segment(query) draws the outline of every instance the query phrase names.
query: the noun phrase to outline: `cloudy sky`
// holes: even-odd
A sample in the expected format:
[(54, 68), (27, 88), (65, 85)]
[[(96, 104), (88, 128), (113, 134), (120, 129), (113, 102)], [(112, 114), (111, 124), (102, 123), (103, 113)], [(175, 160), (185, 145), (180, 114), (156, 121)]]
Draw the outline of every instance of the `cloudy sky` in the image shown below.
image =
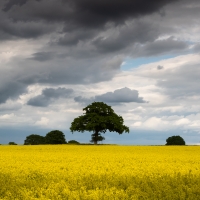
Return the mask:
[(129, 134), (106, 133), (104, 143), (109, 143), (143, 145), (165, 144), (168, 136), (179, 135), (183, 137), (187, 144), (200, 144), (200, 29), (200, 2), (196, 0), (156, 0), (149, 2), (149, 0), (52, 0), (0, 0), (0, 143), (5, 144), (12, 141), (22, 145), (27, 135), (33, 134), (45, 135), (49, 131), (57, 129), (64, 132), (68, 141), (74, 139), (80, 142), (89, 142), (91, 133), (70, 133), (69, 128), (74, 118), (83, 114), (83, 108), (94, 101), (102, 101), (113, 107), (116, 113), (124, 118), (124, 123), (131, 129)]

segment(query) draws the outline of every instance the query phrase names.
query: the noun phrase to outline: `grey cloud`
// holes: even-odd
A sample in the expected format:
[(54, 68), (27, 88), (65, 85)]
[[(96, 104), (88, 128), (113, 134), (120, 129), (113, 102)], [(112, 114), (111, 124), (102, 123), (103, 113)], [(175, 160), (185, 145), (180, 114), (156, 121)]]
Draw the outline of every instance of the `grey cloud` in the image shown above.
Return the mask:
[(95, 101), (101, 101), (117, 103), (127, 103), (134, 102), (141, 103), (145, 103), (147, 102), (143, 100), (143, 97), (139, 97), (139, 94), (137, 90), (132, 90), (126, 87), (121, 89), (116, 90), (113, 92), (108, 92), (104, 94), (96, 96), (95, 97)]
[[(25, 38), (35, 38), (48, 33), (54, 33), (58, 35), (57, 44), (70, 46), (77, 45), (79, 41), (84, 41), (88, 39), (97, 48), (97, 52), (105, 53), (110, 52), (116, 52), (138, 43), (152, 42), (162, 33), (158, 30), (162, 23), (154, 23), (150, 20), (147, 24), (139, 23), (140, 24), (135, 23), (120, 29), (119, 34), (112, 34), (105, 38), (98, 34), (103, 31), (108, 29), (108, 25), (110, 22), (117, 33), (119, 27), (126, 24), (128, 20), (135, 19), (140, 19), (140, 17), (157, 12), (158, 13), (164, 12), (163, 9), (168, 5), (174, 5), (179, 0), (156, 0), (150, 3), (148, 0), (127, 0), (123, 1), (117, 0), (102, 1), (82, 0), (60, 0), (56, 1), (48, 0), (9, 0), (4, 2), (4, 18), (0, 20), (1, 28), (0, 36), (3, 40), (10, 35), (10, 36)], [(160, 45), (159, 42), (155, 42), (146, 46), (145, 49), (141, 49), (141, 55), (143, 51), (147, 56), (159, 53), (159, 49), (163, 49), (163, 52), (169, 51), (169, 48), (179, 50), (185, 45), (180, 43), (175, 42), (174, 46), (168, 47), (169, 43)], [(157, 20), (166, 19), (167, 15), (156, 19)], [(172, 27), (171, 32), (175, 31), (171, 25), (168, 25), (166, 29)], [(60, 31), (58, 27), (65, 27)], [(183, 1), (185, 6), (187, 1)]]
[(40, 96), (37, 96), (33, 98), (30, 99), (27, 103), (27, 105), (38, 107), (47, 107), (52, 101), (52, 100), (43, 95), (38, 95)]
[(32, 59), (35, 60), (42, 62), (50, 60), (54, 58), (55, 56), (55, 52), (38, 52), (31, 55), (33, 56), (28, 59)]
[(61, 98), (67, 97), (73, 93), (73, 89), (68, 89), (59, 87), (59, 88), (56, 89), (52, 88), (47, 88), (42, 91), (42, 94), (47, 97), (52, 98), (59, 98), (63, 97)]
[(163, 66), (158, 65), (157, 68), (157, 70), (160, 70), (164, 68)]
[(12, 101), (10, 102), (6, 102), (5, 104), (1, 104), (0, 107), (0, 112), (3, 113), (7, 113), (13, 111), (17, 111), (21, 109), (22, 108), (22, 104), (15, 101), (14, 102)]
[(196, 43), (198, 44), (195, 44), (192, 50), (195, 52), (200, 52), (200, 43)]
[(103, 102), (115, 104), (126, 103), (134, 102), (139, 103), (147, 103), (147, 101), (145, 101), (144, 102), (143, 97), (139, 97), (139, 94), (137, 90), (132, 90), (126, 87), (124, 88), (118, 89), (113, 92), (108, 92), (104, 94), (95, 96), (94, 98), (85, 98), (81, 96), (76, 97), (73, 99), (77, 102), (82, 103), (90, 103), (93, 101), (99, 102)]
[(7, 11), (11, 9), (13, 7), (11, 6), (17, 5), (21, 6), (25, 4), (28, 0), (9, 0), (5, 5), (3, 9), (3, 11)]
[[(63, 45), (70, 46), (77, 45), (79, 41), (89, 40), (97, 48), (97, 52), (105, 53), (118, 51), (130, 46), (135, 42), (145, 43), (146, 42), (155, 40), (159, 34), (158, 27), (155, 27), (153, 23), (144, 24), (140, 23), (139, 24), (135, 23), (120, 30), (119, 35), (113, 34), (105, 39), (97, 35), (101, 32), (108, 29), (107, 25), (111, 23), (112, 27), (116, 27), (116, 32), (119, 26), (126, 24), (127, 20), (138, 18), (145, 15), (154, 13), (155, 12), (160, 13), (162, 8), (164, 6), (177, 1), (178, 0), (156, 0), (150, 3), (148, 0), (127, 0), (123, 1), (117, 0), (102, 1), (80, 0), (60, 0), (56, 1), (44, 0), (15, 0), (9, 0), (4, 6), (4, 12), (5, 18), (2, 22), (0, 37), (4, 39), (10, 35), (10, 37), (35, 38), (50, 33), (56, 33), (58, 37), (57, 42), (58, 45)], [(62, 27), (64, 24), (64, 28), (60, 31), (58, 31), (58, 27)]]
[(78, 96), (74, 98), (74, 101), (84, 105), (87, 105), (95, 101), (94, 98), (90, 97), (92, 98), (85, 98), (81, 96)]
[(77, 45), (79, 41), (87, 41), (85, 40), (90, 39), (94, 37), (97, 32), (100, 32), (96, 30), (94, 30), (80, 29), (68, 32), (67, 33), (66, 27), (64, 27), (63, 32), (66, 32), (63, 37), (62, 35), (56, 42), (57, 44), (61, 45), (65, 45), (70, 46)]
[[(106, 1), (74, 0), (60, 0), (56, 1), (42, 0), (41, 1), (35, 0), (15, 0), (17, 1), (9, 0), (4, 6), (3, 18), (0, 21), (1, 28), (0, 35), (0, 39), (4, 39), (13, 37), (30, 38), (36, 38), (45, 34), (57, 32), (58, 39), (56, 44), (71, 46), (76, 45), (80, 41), (90, 39), (91, 41), (96, 37), (95, 41), (93, 43), (97, 48), (98, 51), (103, 52), (101, 51), (110, 52), (122, 49), (127, 45), (138, 40), (142, 41), (143, 39), (148, 40), (149, 34), (150, 33), (152, 37), (152, 31), (149, 31), (149, 27), (135, 24), (131, 25), (134, 28), (127, 27), (127, 30), (122, 30), (119, 36), (112, 37), (112, 36), (105, 40), (98, 36), (99, 32), (107, 29), (107, 24), (111, 22), (113, 27), (125, 24), (125, 21), (136, 17), (141, 16), (155, 12), (159, 12), (162, 7), (167, 4), (177, 0), (172, 0), (168, 1), (164, 0), (156, 0), (149, 4), (148, 0), (137, 0), (113, 1), (115, 0)], [(58, 27), (62, 27), (63, 25), (64, 27), (60, 32)], [(151, 29), (155, 31), (155, 27)], [(155, 40), (156, 35), (154, 37)]]
[[(199, 64), (195, 63), (187, 63), (175, 70), (167, 70), (161, 74), (159, 74), (159, 77), (155, 77), (157, 80), (157, 86), (158, 86), (163, 89), (161, 90), (172, 98), (180, 98), (182, 99), (187, 98), (191, 96), (199, 96), (200, 94), (200, 89), (199, 87), (200, 83), (200, 78), (199, 80), (200, 75), (200, 71)], [(153, 79), (153, 74), (151, 76)]]
[[(18, 59), (14, 59), (6, 66), (3, 65), (1, 69), (0, 92), (0, 102), (2, 103), (6, 101), (7, 99), (16, 97), (25, 92), (26, 92), (26, 88), (30, 85), (36, 84), (58, 86), (64, 84), (87, 84), (96, 83), (109, 80), (115, 75), (120, 72), (120, 66), (123, 61), (123, 57), (115, 57), (111, 59), (107, 57), (100, 60), (94, 57), (89, 60), (84, 60), (65, 58), (59, 58), (55, 57), (54, 59), (44, 62), (38, 62), (37, 60), (29, 59), (23, 59), (25, 60)], [(42, 58), (39, 59), (42, 60)]]
[(0, 89), (0, 104), (4, 103), (9, 99), (16, 99), (22, 94), (27, 92), (27, 90), (26, 85), (23, 84), (19, 82), (13, 81), (12, 81), (5, 83), (1, 84)]
[(105, 39), (102, 37), (100, 37), (98, 38), (93, 41), (93, 45), (96, 46), (97, 50), (98, 51), (106, 53), (109, 52), (113, 52), (123, 49), (125, 46), (126, 48), (126, 43), (128, 42), (124, 41), (123, 41), (118, 38), (114, 38), (112, 37)]
[(113, 76), (120, 72), (120, 66), (123, 61), (123, 57), (119, 56), (120, 57), (116, 56), (112, 58), (108, 57), (105, 57), (101, 59), (93, 58), (85, 60), (83, 57), (83, 60), (74, 58), (58, 58), (58, 55), (55, 55), (55, 58), (49, 62), (42, 62), (38, 64), (38, 62), (32, 59), (27, 60), (18, 62), (14, 62), (17, 69), (17, 65), (20, 70), (16, 73), (14, 78), (27, 85), (38, 83), (43, 84), (50, 84), (54, 85), (65, 84), (87, 84), (110, 80)]
[[(28, 0), (9, 0), (4, 6), (4, 19), (0, 21), (2, 28), (0, 34), (1, 39), (5, 39), (8, 35), (16, 37), (27, 38), (36, 38), (45, 34), (52, 33), (56, 35), (56, 42), (50, 41), (49, 44), (52, 44), (51, 49), (55, 44), (68, 46), (67, 51), (71, 51), (75, 56), (80, 57), (78, 55), (90, 57), (95, 55), (90, 55), (88, 54), (103, 53), (115, 53), (118, 51), (125, 50), (130, 51), (127, 47), (132, 48), (135, 43), (144, 44), (149, 41), (150, 43), (143, 48), (136, 48), (136, 52), (133, 52), (134, 55), (138, 55), (138, 51), (142, 51), (139, 56), (149, 56), (158, 54), (160, 49), (164, 52), (174, 49), (179, 50), (185, 45), (183, 44), (175, 42), (169, 47), (169, 40), (165, 43), (153, 42), (161, 33), (159, 29), (160, 24), (154, 23), (151, 21), (143, 22), (138, 20), (142, 16), (156, 12), (160, 13), (163, 7), (169, 4), (178, 1), (176, 0), (156, 0), (150, 3), (148, 0), (134, 0), (116, 1), (112, 0), (108, 1), (74, 0), (61, 0), (55, 1), (43, 0), (39, 1), (35, 0), (32, 1)], [(79, 47), (76, 46), (80, 41), (89, 41), (94, 48), (85, 44), (85, 51), (79, 53)], [(41, 61), (45, 57), (49, 57), (46, 55), (33, 55), (33, 59)], [(112, 33), (107, 35), (107, 30), (111, 27), (113, 30), (114, 34)], [(132, 24), (126, 22), (135, 19), (135, 20)], [(71, 49), (71, 46), (75, 46), (77, 50)], [(41, 52), (47, 51), (45, 48)], [(105, 32), (105, 34), (98, 34)]]
[(111, 29), (110, 33), (105, 34), (105, 36), (102, 36), (95, 39), (92, 43), (97, 49), (98, 51), (106, 53), (109, 52), (115, 52), (133, 45), (135, 43), (141, 43), (143, 44), (149, 41), (153, 41), (158, 37), (160, 33), (159, 32), (158, 27), (150, 23), (143, 21), (138, 20), (130, 22), (129, 23), (118, 27), (114, 29)]
[(186, 42), (182, 41), (175, 40), (175, 38), (173, 37), (171, 37), (164, 40), (158, 40), (153, 42), (149, 42), (141, 47), (140, 45), (136, 47), (135, 51), (134, 51), (136, 55), (141, 56), (151, 56), (160, 55), (166, 53), (175, 53), (186, 50), (189, 46)]
[(0, 22), (1, 29), (0, 32), (0, 39), (6, 39), (13, 38), (11, 39), (18, 38), (25, 38), (27, 39), (32, 38), (36, 38), (45, 34), (53, 32), (57, 27), (57, 25), (48, 23), (44, 24), (44, 23), (40, 21), (35, 22), (17, 21), (19, 22), (12, 21), (8, 19), (3, 16), (6, 19), (1, 19)]
[(66, 98), (70, 97), (70, 96), (73, 92), (73, 90), (72, 89), (68, 89), (59, 87), (59, 88), (56, 89), (52, 88), (47, 88), (42, 91), (42, 94), (32, 98), (27, 102), (27, 106), (28, 105), (39, 107), (46, 107), (51, 103), (55, 101), (56, 99), (61, 98)]

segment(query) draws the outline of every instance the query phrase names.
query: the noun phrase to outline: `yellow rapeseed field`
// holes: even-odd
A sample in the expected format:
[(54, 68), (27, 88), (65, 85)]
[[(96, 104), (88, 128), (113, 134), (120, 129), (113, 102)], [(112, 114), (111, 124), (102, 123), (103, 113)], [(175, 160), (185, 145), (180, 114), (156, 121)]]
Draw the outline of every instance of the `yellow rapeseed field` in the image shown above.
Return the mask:
[(0, 146), (0, 199), (17, 200), (28, 200), (41, 199), (45, 200), (49, 199), (54, 200), (64, 199), (75, 200), (94, 200), (98, 199), (111, 200), (120, 200), (124, 199), (137, 200), (149, 199), (156, 200), (184, 200), (188, 199), (193, 200), (200, 200), (200, 146), (110, 146), (100, 145), (96, 146), (78, 145), (40, 145), (38, 146)]

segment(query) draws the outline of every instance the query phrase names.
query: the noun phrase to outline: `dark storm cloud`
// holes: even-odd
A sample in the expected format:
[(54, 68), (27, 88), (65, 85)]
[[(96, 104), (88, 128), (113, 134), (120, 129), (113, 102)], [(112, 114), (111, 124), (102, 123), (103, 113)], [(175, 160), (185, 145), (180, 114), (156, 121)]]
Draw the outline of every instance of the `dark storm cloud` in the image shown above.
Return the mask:
[(21, 6), (25, 4), (28, 0), (9, 0), (5, 5), (3, 9), (3, 11), (7, 11), (11, 9), (12, 6), (17, 5)]
[[(74, 46), (78, 49), (74, 52), (74, 49), (70, 49), (75, 56), (90, 56), (92, 55), (87, 55), (89, 51), (97, 54), (100, 53), (111, 53), (133, 47), (134, 43), (143, 44), (147, 42), (153, 42), (160, 35), (159, 27), (151, 22), (141, 22), (137, 20), (131, 24), (127, 24), (127, 20), (137, 19), (141, 16), (151, 14), (155, 12), (160, 13), (165, 5), (178, 1), (176, 0), (155, 0), (150, 2), (147, 0), (108, 0), (95, 1), (89, 0), (36, 0), (9, 0), (4, 3), (3, 9), (4, 11), (2, 15), (3, 17), (0, 21), (1, 28), (0, 35), (0, 39), (5, 39), (14, 36), (14, 37), (29, 38), (36, 38), (45, 34), (55, 33), (57, 39), (53, 42), (51, 38), (49, 44), (54, 44), (50, 47), (57, 45), (64, 45), (69, 47)], [(41, 54), (42, 50), (34, 55), (33, 54), (33, 59), (40, 61), (44, 61), (51, 59), (51, 55)], [(86, 46), (85, 51), (80, 53), (78, 52), (79, 48), (75, 46), (81, 41), (89, 41), (91, 45), (90, 47)], [(149, 55), (149, 45), (143, 50)], [(112, 29), (112, 33), (106, 33), (108, 29)], [(105, 31), (104, 36), (98, 34)], [(45, 48), (42, 52), (46, 52)]]
[(54, 58), (55, 54), (54, 52), (39, 52), (32, 54), (32, 57), (28, 59), (31, 59), (43, 62), (44, 61), (50, 60)]
[[(43, 84), (59, 85), (60, 84), (88, 84), (95, 83), (103, 81), (107, 81), (111, 79), (115, 75), (120, 72), (120, 67), (123, 61), (123, 57), (114, 56), (113, 58), (105, 57), (101, 59), (92, 58), (88, 59), (87, 57), (82, 59), (78, 58), (77, 59), (73, 58), (58, 58), (58, 54), (55, 54), (55, 58), (49, 62), (39, 62), (36, 60), (31, 59), (22, 61), (18, 62), (20, 63), (15, 62), (15, 68), (19, 68), (19, 73), (17, 70), (17, 75), (15, 75), (14, 79), (18, 79), (21, 82), (27, 85), (38, 83)], [(44, 58), (40, 58), (41, 61)]]
[[(80, 41), (85, 41), (85, 40), (93, 38), (97, 32), (96, 30), (91, 30), (89, 31), (85, 29), (77, 29), (79, 30), (75, 30), (68, 33), (66, 33), (58, 39), (57, 44), (62, 45), (71, 46), (75, 45)], [(65, 28), (62, 30), (65, 32)]]
[[(173, 0), (169, 1), (165, 0), (155, 0), (150, 2), (147, 0), (123, 0), (125, 1), (117, 0), (108, 0), (110, 1), (104, 0), (99, 1), (87, 0), (73, 0), (71, 2), (74, 8), (74, 13), (76, 13), (76, 17), (74, 19), (77, 23), (78, 24), (82, 24), (80, 25), (87, 26), (96, 27), (104, 24), (108, 22), (121, 23), (122, 23), (127, 19), (133, 17), (137, 17), (137, 16), (149, 14), (153, 12), (158, 11), (165, 5), (171, 2), (173, 2)], [(64, 0), (64, 2), (69, 2), (68, 0)]]
[(114, 103), (114, 104), (119, 103), (128, 103), (132, 102), (141, 103), (147, 103), (147, 101), (145, 101), (144, 102), (143, 97), (139, 97), (139, 92), (136, 90), (132, 90), (126, 87), (124, 88), (118, 89), (113, 92), (108, 92), (104, 94), (95, 96), (94, 98), (86, 98), (79, 96), (74, 98), (75, 101), (81, 103), (89, 103), (93, 101), (99, 102)]
[(141, 21), (135, 21), (128, 24), (122, 26), (117, 27), (117, 29), (111, 30), (109, 34), (108, 35), (104, 37), (102, 36), (95, 39), (92, 43), (97, 49), (98, 51), (108, 53), (106, 52), (111, 52), (118, 51), (127, 47), (131, 46), (135, 43), (141, 43), (143, 44), (149, 41), (153, 41), (159, 36), (159, 32), (158, 27), (157, 27), (150, 23), (148, 23)]
[(181, 41), (176, 40), (174, 37), (172, 37), (162, 40), (158, 40), (153, 42), (149, 42), (141, 47), (139, 46), (135, 48), (135, 54), (139, 56), (153, 56), (162, 54), (167, 53), (176, 53), (187, 49), (188, 47), (188, 46), (187, 42)]
[(47, 88), (42, 91), (42, 94), (32, 98), (27, 102), (27, 106), (28, 105), (39, 107), (46, 107), (51, 103), (57, 99), (60, 98), (66, 98), (70, 97), (70, 96), (73, 92), (73, 90), (72, 89), (68, 89), (59, 87), (59, 88), (56, 89), (52, 88)]
[(40, 19), (48, 21), (64, 21), (70, 25), (74, 26), (74, 24), (80, 25), (88, 27), (98, 27), (103, 25), (108, 22), (123, 23), (124, 20), (142, 15), (150, 14), (154, 12), (159, 12), (162, 7), (172, 2), (174, 2), (177, 0), (156, 0), (152, 1), (144, 0), (123, 0), (125, 1), (117, 0), (103, 0), (99, 1), (87, 0), (59, 0), (55, 1), (49, 0), (15, 0), (9, 0), (4, 6), (3, 10), (8, 13), (9, 17), (13, 18), (15, 20), (27, 20), (31, 21)]
[(0, 85), (0, 104), (4, 103), (9, 99), (17, 99), (19, 96), (20, 95), (27, 92), (26, 87), (24, 84), (14, 81), (9, 81), (11, 82), (4, 83)]
[(2, 40), (12, 38), (23, 38), (27, 39), (32, 38), (38, 38), (38, 37), (51, 32), (55, 31), (56, 27), (56, 25), (52, 24), (46, 24), (40, 21), (36, 22), (30, 21), (31, 22), (21, 21), (17, 21), (9, 20), (5, 15), (1, 16), (0, 14), (0, 17), (2, 17), (2, 19), (0, 19), (0, 28), (1, 26), (0, 33), (0, 40)]

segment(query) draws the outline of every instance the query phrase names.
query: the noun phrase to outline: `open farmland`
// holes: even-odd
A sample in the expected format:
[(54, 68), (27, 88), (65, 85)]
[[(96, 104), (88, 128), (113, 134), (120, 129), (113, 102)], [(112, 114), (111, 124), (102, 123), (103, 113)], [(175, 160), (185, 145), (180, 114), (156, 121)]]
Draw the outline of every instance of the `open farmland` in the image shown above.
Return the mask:
[(189, 199), (194, 200), (199, 199), (200, 193), (200, 146), (108, 146), (100, 145), (96, 146), (78, 145), (47, 145), (42, 146), (0, 146), (0, 199), (21, 199), (25, 200), (40, 199), (72, 199), (76, 200), (83, 199), (87, 200), (94, 199), (150, 199), (154, 200), (159, 199), (178, 199), (182, 200)]

